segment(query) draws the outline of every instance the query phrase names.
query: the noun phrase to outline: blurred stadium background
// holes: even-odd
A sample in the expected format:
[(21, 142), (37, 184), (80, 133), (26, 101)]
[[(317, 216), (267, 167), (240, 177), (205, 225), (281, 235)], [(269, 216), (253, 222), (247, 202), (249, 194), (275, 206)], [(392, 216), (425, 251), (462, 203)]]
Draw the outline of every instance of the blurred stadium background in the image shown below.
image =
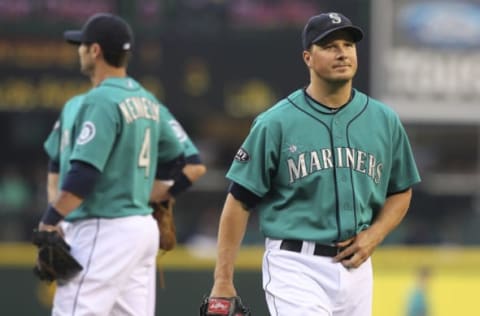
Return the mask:
[[(90, 14), (101, 11), (119, 13), (133, 25), (136, 35), (136, 49), (129, 73), (156, 93), (178, 118), (199, 147), (209, 173), (177, 201), (176, 218), (180, 248), (157, 260), (165, 274), (166, 288), (158, 291), (158, 315), (196, 315), (201, 298), (210, 291), (217, 224), (227, 185), (223, 175), (255, 116), (294, 89), (304, 86), (308, 78), (301, 57), (301, 30), (308, 17), (322, 11), (341, 11), (365, 29), (366, 39), (358, 45), (360, 69), (355, 81), (356, 87), (386, 102), (398, 111), (410, 136), (423, 181), (415, 190), (411, 209), (403, 223), (382, 245), (374, 255), (375, 277), (374, 316), (407, 316), (408, 297), (417, 280), (417, 273), (426, 266), (431, 272), (426, 292), (431, 313), (427, 316), (480, 315), (476, 294), (480, 292), (480, 83), (480, 1), (475, 0), (294, 0), (0, 0), (0, 280), (0, 315), (47, 315), (53, 288), (37, 282), (31, 272), (35, 252), (29, 242), (30, 233), (46, 206), (46, 158), (42, 145), (64, 102), (72, 96), (89, 88), (89, 81), (79, 74), (76, 49), (62, 42), (64, 29), (79, 27)], [(240, 258), (236, 279), (240, 293), (256, 315), (267, 315), (261, 289), (260, 270), (262, 238), (253, 215)]]

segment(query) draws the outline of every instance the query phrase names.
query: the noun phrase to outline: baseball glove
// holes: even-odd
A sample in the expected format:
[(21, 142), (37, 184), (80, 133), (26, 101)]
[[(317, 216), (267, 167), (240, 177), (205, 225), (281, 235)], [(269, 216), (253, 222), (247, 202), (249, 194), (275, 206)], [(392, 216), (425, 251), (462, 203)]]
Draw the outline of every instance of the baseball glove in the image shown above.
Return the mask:
[(34, 273), (40, 280), (50, 282), (57, 280), (67, 280), (73, 277), (83, 269), (83, 268), (70, 253), (70, 247), (63, 239), (57, 231), (39, 231), (35, 229), (33, 232), (32, 242), (38, 247), (38, 254), (36, 266), (34, 268)]
[(226, 297), (205, 297), (200, 307), (200, 316), (251, 316), (250, 310), (243, 304), (240, 297), (236, 296), (237, 297), (224, 298)]
[(176, 201), (172, 198), (168, 200), (160, 203), (151, 203), (153, 210), (153, 216), (156, 220), (160, 233), (160, 239), (159, 248), (165, 251), (169, 251), (173, 249), (176, 245), (176, 228), (174, 220), (173, 211), (173, 207)]

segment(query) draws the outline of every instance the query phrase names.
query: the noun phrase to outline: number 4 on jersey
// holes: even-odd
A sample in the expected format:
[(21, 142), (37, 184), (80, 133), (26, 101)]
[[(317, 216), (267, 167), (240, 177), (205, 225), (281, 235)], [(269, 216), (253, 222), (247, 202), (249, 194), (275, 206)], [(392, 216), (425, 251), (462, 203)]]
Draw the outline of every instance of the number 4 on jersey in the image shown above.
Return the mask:
[(145, 177), (149, 177), (150, 162), (151, 140), (150, 132), (150, 128), (146, 128), (143, 142), (138, 159), (138, 166), (141, 168), (145, 168)]

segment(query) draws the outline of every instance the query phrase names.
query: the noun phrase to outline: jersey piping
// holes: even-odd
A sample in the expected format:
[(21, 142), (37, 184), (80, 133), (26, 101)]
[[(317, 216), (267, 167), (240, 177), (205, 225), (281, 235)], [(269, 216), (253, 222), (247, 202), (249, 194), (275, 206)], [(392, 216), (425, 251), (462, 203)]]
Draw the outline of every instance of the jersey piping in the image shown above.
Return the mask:
[[(339, 192), (338, 183), (335, 179), (337, 178), (337, 169), (336, 166), (333, 170), (333, 182), (335, 183), (336, 207), (337, 235), (337, 240), (341, 241), (342, 223), (340, 213), (340, 206), (338, 192)], [(294, 107), (308, 115), (320, 123), (326, 128), (329, 133), (330, 141), (330, 147), (332, 154), (333, 161), (337, 161), (336, 152), (334, 149), (334, 141), (332, 132), (328, 125), (323, 121), (319, 118), (312, 115), (298, 106), (287, 96), (287, 99)], [(352, 122), (362, 115), (366, 109), (369, 102), (368, 96), (365, 103), (360, 111), (348, 121), (346, 130), (345, 131), (345, 137), (347, 140), (347, 142), (350, 146), (350, 140), (348, 136), (348, 131), (350, 126)], [(304, 89), (304, 97), (306, 102), (312, 110), (316, 111), (322, 114), (330, 115), (334, 115), (338, 113), (342, 110), (348, 107), (350, 102), (353, 98), (350, 99), (349, 103), (348, 103), (340, 108), (339, 111), (331, 112), (324, 112), (317, 109), (311, 104), (309, 98)], [(349, 170), (350, 178), (350, 185), (352, 190), (353, 200), (355, 197), (355, 189), (353, 183), (353, 178), (352, 169)], [(356, 203), (353, 203), (354, 212), (354, 218), (355, 228), (358, 224), (357, 215), (357, 207)]]

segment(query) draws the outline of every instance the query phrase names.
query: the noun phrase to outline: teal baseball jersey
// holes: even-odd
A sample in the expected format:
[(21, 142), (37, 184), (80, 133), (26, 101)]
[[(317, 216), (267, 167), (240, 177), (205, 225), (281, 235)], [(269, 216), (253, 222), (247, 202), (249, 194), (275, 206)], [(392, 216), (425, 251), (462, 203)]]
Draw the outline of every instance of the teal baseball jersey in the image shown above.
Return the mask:
[(84, 94), (81, 95), (77, 95), (66, 102), (63, 108), (59, 118), (56, 122), (52, 130), (44, 144), (44, 148), (51, 160), (58, 162), (60, 166), (59, 173), (59, 179), (58, 184), (60, 189), (62, 180), (70, 168), (70, 158), (72, 147), (72, 143), (74, 142), (73, 135), (73, 130), (75, 119), (84, 99)]
[(185, 157), (187, 157), (200, 154), (198, 150), (180, 123), (176, 119), (166, 106), (161, 105), (160, 109), (160, 113), (169, 123), (175, 133), (177, 138), (182, 145), (184, 149), (184, 153)]
[(337, 111), (333, 111), (317, 103), (308, 97), (303, 89), (299, 89), (256, 118), (250, 132), (238, 152), (227, 174), (227, 178), (241, 185), (262, 199), (256, 208), (259, 212), (261, 230), (266, 237), (278, 239), (297, 239), (329, 244), (349, 238), (368, 227), (375, 215), (382, 207), (388, 194), (400, 192), (419, 182), (420, 178), (406, 133), (397, 115), (387, 106), (356, 90), (352, 99), (349, 103)]
[(183, 149), (169, 123), (160, 113), (160, 102), (133, 78), (109, 78), (85, 94), (73, 125), (71, 138), (72, 142), (69, 161), (77, 160), (90, 164), (102, 173), (93, 191), (80, 206), (66, 217), (67, 221), (93, 217), (113, 218), (139, 214), (147, 214), (152, 212), (148, 202), (155, 175), (157, 163), (170, 161), (182, 153)]

